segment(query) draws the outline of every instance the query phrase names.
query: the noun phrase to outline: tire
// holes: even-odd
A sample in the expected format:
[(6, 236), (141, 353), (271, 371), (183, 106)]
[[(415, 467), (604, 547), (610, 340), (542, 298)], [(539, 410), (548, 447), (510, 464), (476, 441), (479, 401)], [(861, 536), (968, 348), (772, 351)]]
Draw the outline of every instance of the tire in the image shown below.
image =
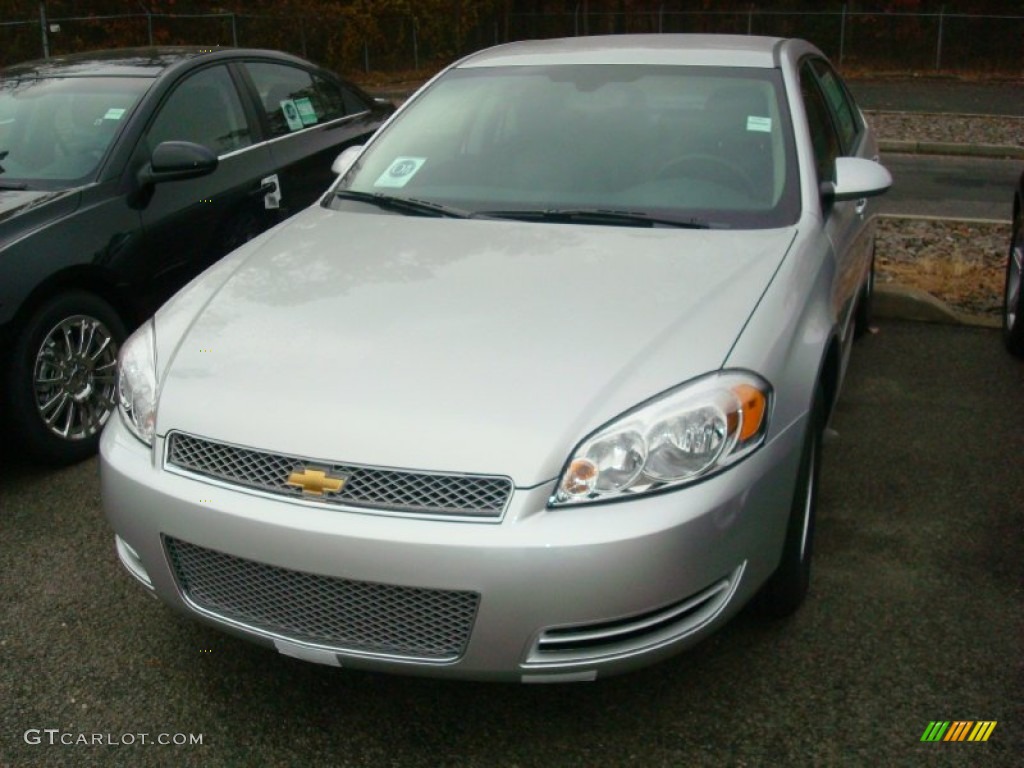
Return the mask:
[(873, 248), (867, 280), (862, 288), (855, 311), (854, 320), (854, 339), (860, 339), (868, 333), (872, 318), (875, 287), (875, 254)]
[(1021, 263), (1024, 258), (1024, 221), (1019, 206), (1015, 209), (1007, 262), (1004, 289), (1003, 338), (1006, 349), (1018, 357), (1024, 357), (1024, 270)]
[(12, 425), (30, 458), (52, 465), (65, 465), (83, 460), (96, 452), (102, 427), (116, 408), (116, 364), (118, 351), (126, 336), (124, 323), (110, 305), (95, 295), (79, 290), (58, 295), (44, 302), (25, 322), (13, 345), (11, 363), (8, 369), (6, 387)]
[(804, 602), (809, 588), (818, 485), (819, 480), (822, 437), (824, 429), (824, 400), (819, 390), (815, 398), (807, 424), (793, 499), (780, 562), (777, 568), (762, 589), (759, 602), (762, 613), (771, 618), (784, 618), (794, 613)]

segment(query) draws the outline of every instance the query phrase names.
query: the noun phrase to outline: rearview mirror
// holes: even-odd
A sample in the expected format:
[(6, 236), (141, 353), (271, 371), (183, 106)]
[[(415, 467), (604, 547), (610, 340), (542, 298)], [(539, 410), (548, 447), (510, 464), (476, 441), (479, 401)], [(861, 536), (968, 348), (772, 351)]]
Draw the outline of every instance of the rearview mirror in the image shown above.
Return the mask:
[(150, 161), (139, 171), (138, 178), (140, 186), (200, 177), (212, 173), (218, 167), (218, 157), (205, 146), (189, 142), (177, 141), (168, 141), (160, 144), (153, 150)]
[(889, 172), (879, 163), (864, 158), (840, 157), (835, 160), (835, 182), (827, 182), (822, 185), (822, 195), (836, 202), (860, 199), (880, 195), (886, 192), (892, 186), (892, 178)]
[(353, 166), (360, 156), (363, 150), (363, 145), (355, 145), (347, 148), (340, 153), (332, 165), (332, 172), (339, 176), (344, 175)]

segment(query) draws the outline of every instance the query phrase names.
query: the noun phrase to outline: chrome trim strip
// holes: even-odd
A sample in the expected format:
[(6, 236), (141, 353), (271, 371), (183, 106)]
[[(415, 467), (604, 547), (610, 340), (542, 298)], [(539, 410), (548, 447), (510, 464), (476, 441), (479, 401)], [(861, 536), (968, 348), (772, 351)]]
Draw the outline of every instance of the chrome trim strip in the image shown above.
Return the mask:
[[(555, 648), (546, 651), (543, 647), (545, 634), (553, 628), (540, 632), (527, 652), (525, 660), (520, 663), (520, 669), (527, 671), (554, 668), (564, 669), (587, 666), (615, 661), (646, 653), (670, 645), (699, 631), (713, 622), (731, 602), (740, 584), (748, 561), (743, 561), (729, 576), (684, 601), (688, 604), (692, 602), (717, 603), (712, 611), (693, 623), (686, 623), (680, 631), (672, 632), (669, 627), (658, 636), (644, 638), (629, 647), (609, 649), (606, 645), (588, 649), (562, 650)], [(599, 625), (603, 622), (592, 622), (582, 626), (578, 636), (586, 635), (586, 626)], [(637, 624), (628, 625), (630, 630), (643, 627), (644, 619)], [(660, 616), (670, 615), (675, 611), (670, 611), (665, 614), (654, 614)], [(622, 622), (628, 622), (630, 617), (623, 617)]]

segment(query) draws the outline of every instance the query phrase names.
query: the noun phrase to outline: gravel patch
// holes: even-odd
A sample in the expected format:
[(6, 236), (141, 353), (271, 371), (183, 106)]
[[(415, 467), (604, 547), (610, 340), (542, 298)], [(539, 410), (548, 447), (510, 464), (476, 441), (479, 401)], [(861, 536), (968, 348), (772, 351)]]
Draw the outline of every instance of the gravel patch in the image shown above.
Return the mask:
[(879, 138), (886, 140), (990, 145), (1024, 147), (1024, 118), (1020, 117), (974, 115), (957, 115), (876, 111), (864, 113)]
[(879, 219), (876, 241), (876, 279), (881, 284), (897, 284), (921, 289), (940, 299), (961, 314), (997, 318), (1001, 315), (1007, 253), (1010, 234), (1010, 224), (883, 217)]

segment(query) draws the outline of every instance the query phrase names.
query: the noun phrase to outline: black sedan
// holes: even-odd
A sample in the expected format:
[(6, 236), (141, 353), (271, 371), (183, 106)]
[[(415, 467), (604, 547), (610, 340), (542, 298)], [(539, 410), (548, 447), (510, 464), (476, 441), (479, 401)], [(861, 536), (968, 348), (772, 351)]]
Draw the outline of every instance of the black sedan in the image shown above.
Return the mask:
[(1024, 357), (1024, 269), (1021, 264), (1024, 260), (1024, 211), (1021, 206), (1024, 201), (1024, 172), (1019, 178), (1014, 197), (1011, 235), (1005, 277), (1003, 338), (1008, 350), (1019, 357)]
[(316, 200), (332, 181), (331, 162), (347, 146), (364, 143), (395, 108), (297, 57), (270, 51), (237, 49), (164, 48), (119, 50), (76, 55), (17, 65), (0, 72), (0, 398), (4, 406), (0, 424), (13, 430), (30, 456), (55, 464), (79, 460), (94, 452), (101, 429), (116, 405), (115, 366), (119, 345), (128, 333), (178, 288), (222, 255)]

